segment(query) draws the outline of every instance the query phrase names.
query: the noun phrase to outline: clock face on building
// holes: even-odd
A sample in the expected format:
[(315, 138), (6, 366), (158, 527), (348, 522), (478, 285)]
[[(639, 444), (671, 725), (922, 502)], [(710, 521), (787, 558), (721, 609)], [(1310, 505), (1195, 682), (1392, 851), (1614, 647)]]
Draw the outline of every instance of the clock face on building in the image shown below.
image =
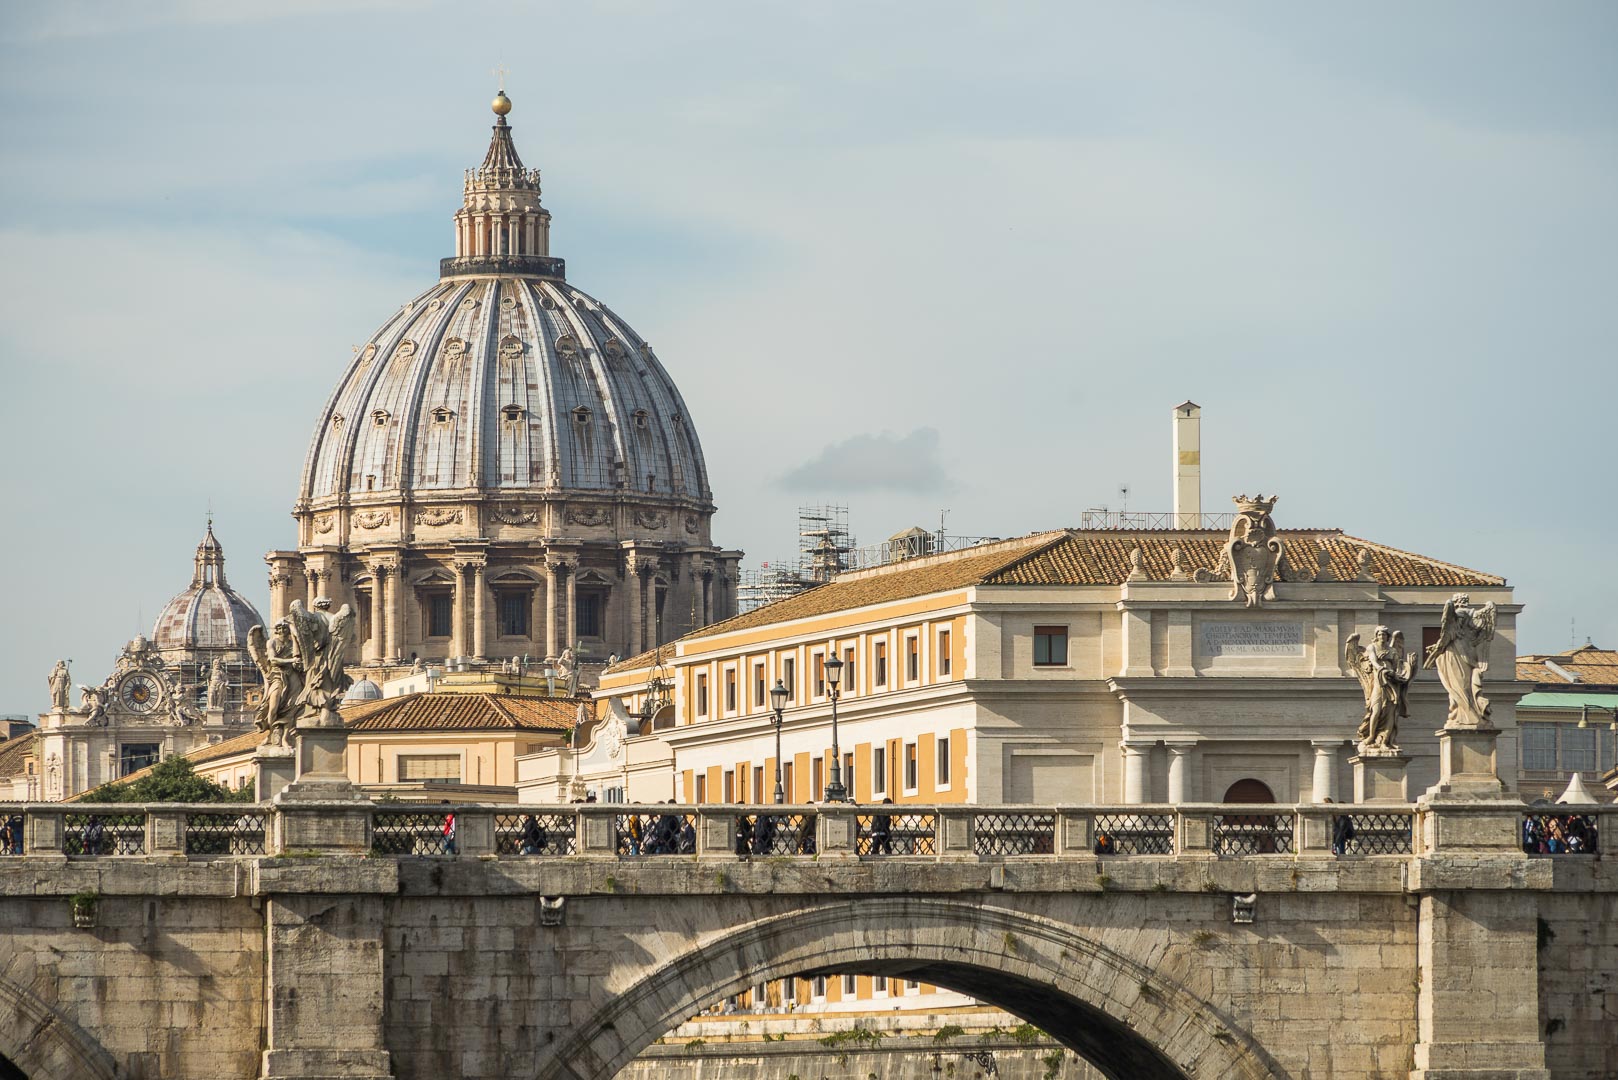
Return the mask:
[(157, 707), (162, 697), (159, 683), (154, 677), (148, 674), (138, 672), (127, 677), (119, 684), (118, 697), (121, 704), (130, 711), (141, 713), (148, 712)]

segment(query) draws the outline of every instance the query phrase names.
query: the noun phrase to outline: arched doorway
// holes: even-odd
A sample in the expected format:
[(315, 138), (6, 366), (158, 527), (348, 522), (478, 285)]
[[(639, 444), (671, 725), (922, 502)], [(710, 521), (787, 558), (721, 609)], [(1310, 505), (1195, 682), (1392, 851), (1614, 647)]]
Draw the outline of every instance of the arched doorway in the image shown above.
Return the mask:
[(1276, 800), (1271, 788), (1262, 781), (1251, 778), (1245, 778), (1235, 782), (1228, 788), (1220, 802), (1227, 804), (1274, 804)]
[(538, 1080), (609, 1080), (651, 1043), (712, 1002), (741, 992), (755, 983), (812, 971), (830, 974), (862, 972), (918, 980), (971, 995), (1013, 1013), (1048, 1033), (1113, 1080), (1278, 1080), (1280, 1075), (1246, 1034), (1232, 1029), (1214, 1008), (1153, 967), (1134, 961), (1049, 919), (980, 904), (906, 897), (874, 897), (834, 903), (761, 920), (693, 947), (615, 993), (565, 1041), (559, 1041), (538, 1073)]
[[(1280, 850), (1276, 833), (1276, 823), (1272, 814), (1226, 816), (1223, 823), (1225, 828), (1236, 830), (1237, 851), (1260, 854), (1270, 854)], [(1268, 805), (1276, 802), (1272, 789), (1262, 781), (1252, 778), (1244, 778), (1230, 785), (1221, 801), (1227, 804), (1254, 805)]]

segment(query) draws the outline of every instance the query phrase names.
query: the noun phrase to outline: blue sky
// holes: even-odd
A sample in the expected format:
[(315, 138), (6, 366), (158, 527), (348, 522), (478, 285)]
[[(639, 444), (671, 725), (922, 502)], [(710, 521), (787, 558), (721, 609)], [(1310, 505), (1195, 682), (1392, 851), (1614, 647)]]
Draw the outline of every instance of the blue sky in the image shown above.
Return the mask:
[(575, 282), (629, 318), (680, 382), (702, 437), (720, 510), (714, 535), (755, 563), (791, 552), (799, 502), (846, 501), (862, 543), (948, 514), (951, 531), (995, 536), (1075, 523), (1086, 506), (1168, 507), (1170, 408), (1189, 396), (1204, 405), (1205, 504), (1241, 491), (1279, 491), (1282, 527), (1331, 527), (1506, 575), (1518, 590), (1525, 650), (1618, 640), (1611, 537), (1618, 531), (1611, 436), (1618, 244), (1618, 8), (1610, 4), (1293, 4), (637, 3), (563, 4), (195, 3), (7, 5), (0, 24), (0, 360), (10, 390), (3, 555), (20, 612), (0, 649), (0, 712), (39, 710), (51, 662), (72, 656), (76, 681), (100, 680), (124, 642), (184, 583), (210, 499), (234, 584), (264, 605), (263, 551), (293, 542), (289, 510), (313, 418), (355, 345), (430, 280), (450, 245), (461, 170), (482, 158), (494, 65), (507, 65), (518, 149), (544, 172), (554, 243)]

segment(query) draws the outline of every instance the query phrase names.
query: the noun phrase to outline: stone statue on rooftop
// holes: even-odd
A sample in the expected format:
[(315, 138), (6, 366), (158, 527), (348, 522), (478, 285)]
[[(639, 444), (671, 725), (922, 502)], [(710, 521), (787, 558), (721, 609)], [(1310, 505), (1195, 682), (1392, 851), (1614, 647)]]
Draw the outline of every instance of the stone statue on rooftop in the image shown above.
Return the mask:
[(221, 710), (226, 707), (228, 692), (228, 681), (222, 660), (217, 658), (212, 663), (206, 691), (206, 707), (210, 710)]
[(1379, 625), (1374, 632), (1372, 645), (1368, 648), (1361, 646), (1359, 633), (1349, 635), (1345, 647), (1345, 659), (1351, 671), (1359, 679), (1365, 699), (1365, 712), (1357, 734), (1361, 754), (1396, 753), (1398, 749), (1396, 741), (1399, 718), (1408, 717), (1407, 696), (1408, 686), (1415, 673), (1417, 659), (1406, 650), (1401, 633)]
[(58, 660), (49, 677), (52, 710), (63, 711), (69, 709), (69, 698), (71, 687), (71, 681), (67, 663), (63, 660)]
[(1488, 643), (1494, 638), (1496, 626), (1496, 608), (1492, 602), (1479, 606), (1471, 605), (1468, 593), (1457, 593), (1444, 605), (1438, 641), (1427, 648), (1423, 666), (1436, 669), (1440, 680), (1449, 695), (1449, 709), (1446, 728), (1479, 728), (1488, 726), (1491, 704), (1481, 693), (1483, 674), (1488, 666), (1486, 658)]
[(81, 683), (81, 709), (87, 713), (86, 724), (90, 726), (104, 726), (107, 722), (107, 706), (111, 691), (107, 686), (93, 687)]
[(574, 697), (578, 694), (579, 676), (576, 655), (572, 647), (566, 647), (555, 663), (555, 678), (565, 684), (568, 697)]

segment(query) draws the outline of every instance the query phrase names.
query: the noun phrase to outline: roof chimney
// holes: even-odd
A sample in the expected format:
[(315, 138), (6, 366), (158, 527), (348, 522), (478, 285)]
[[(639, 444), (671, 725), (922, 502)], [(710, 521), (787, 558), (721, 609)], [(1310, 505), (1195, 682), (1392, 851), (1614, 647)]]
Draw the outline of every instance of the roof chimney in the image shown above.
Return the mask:
[(1197, 529), (1201, 526), (1200, 467), (1200, 406), (1188, 400), (1175, 407), (1173, 426), (1174, 458), (1174, 501), (1175, 529)]

